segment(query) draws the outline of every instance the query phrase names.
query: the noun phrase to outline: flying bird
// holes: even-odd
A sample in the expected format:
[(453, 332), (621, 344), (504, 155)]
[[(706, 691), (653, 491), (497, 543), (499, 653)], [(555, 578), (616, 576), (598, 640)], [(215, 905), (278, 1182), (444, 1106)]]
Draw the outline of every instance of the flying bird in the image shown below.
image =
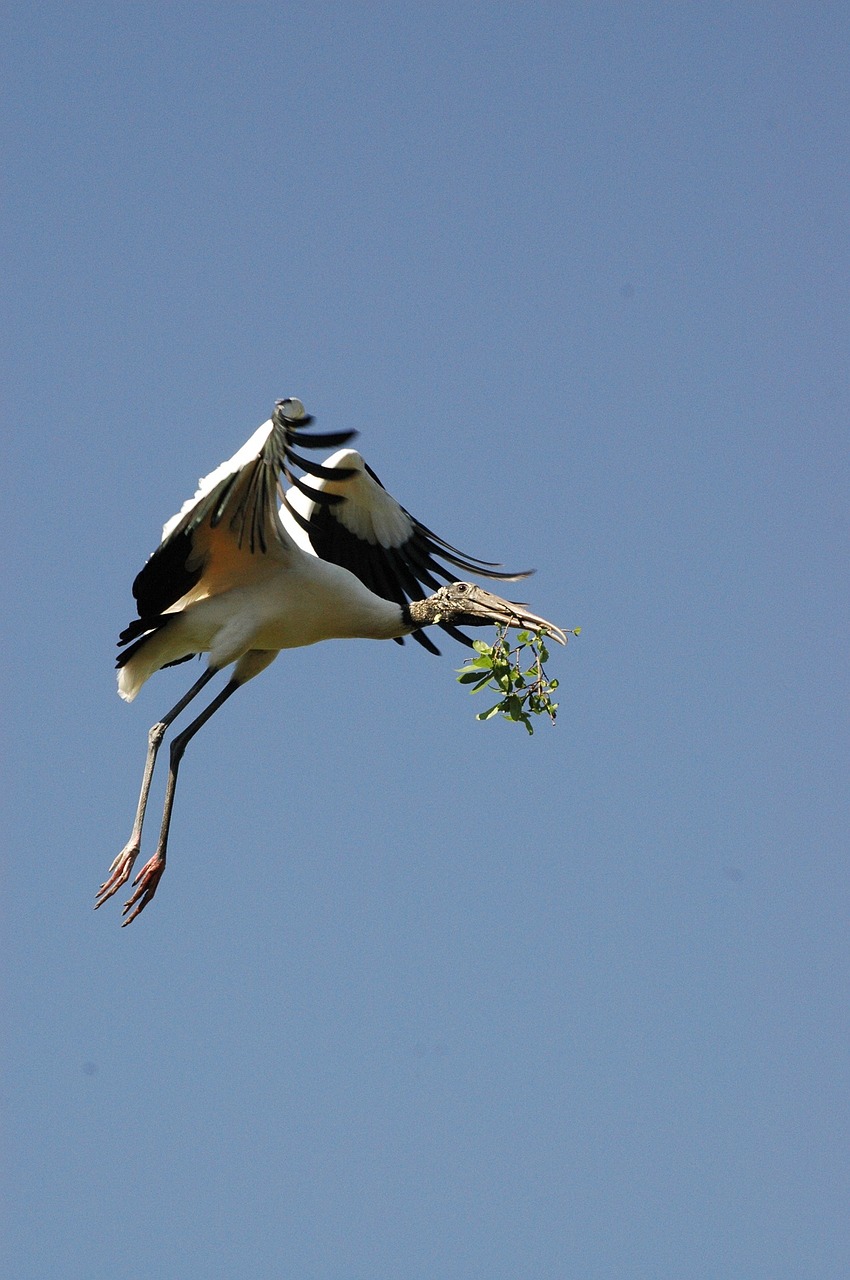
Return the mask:
[(496, 564), (468, 556), (430, 531), (392, 498), (358, 452), (342, 447), (321, 465), (296, 450), (345, 446), (357, 432), (316, 434), (306, 430), (313, 421), (297, 398), (278, 401), (270, 419), (229, 459), (200, 481), (196, 494), (164, 526), (161, 542), (132, 583), (138, 614), (119, 636), (118, 687), (121, 697), (131, 702), (151, 674), (206, 652), (206, 670), (164, 717), (151, 727), (139, 801), (129, 841), (113, 861), (94, 901), (99, 908), (129, 879), (141, 846), (142, 829), (157, 753), (169, 727), (218, 672), (235, 663), (227, 683), (193, 721), (172, 740), (162, 822), (156, 851), (133, 880), (133, 890), (123, 909), (125, 926), (153, 899), (163, 873), (179, 766), (188, 742), (236, 690), (267, 667), (281, 651), (333, 638), (413, 639), (433, 653), (440, 652), (423, 628), (434, 624), (461, 642), (472, 644), (459, 627), (493, 624), (544, 630), (564, 644), (564, 631), (522, 606), (455, 577), (453, 569), (479, 577), (513, 582), (532, 572), (506, 573)]

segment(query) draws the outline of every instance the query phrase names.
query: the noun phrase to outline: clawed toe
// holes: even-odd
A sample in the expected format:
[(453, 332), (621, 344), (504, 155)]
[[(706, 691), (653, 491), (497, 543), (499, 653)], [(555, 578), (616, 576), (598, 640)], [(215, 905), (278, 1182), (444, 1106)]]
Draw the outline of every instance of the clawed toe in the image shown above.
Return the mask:
[(123, 907), (122, 914), (126, 917), (122, 922), (122, 928), (135, 919), (154, 897), (160, 880), (165, 869), (165, 858), (157, 854), (140, 870), (133, 883), (136, 889)]
[[(165, 857), (158, 852), (144, 866), (133, 881), (134, 891), (123, 907), (122, 913), (126, 918), (122, 921), (123, 926), (130, 923), (148, 904), (154, 896), (165, 867)], [(130, 877), (134, 863), (139, 852), (139, 842), (131, 841), (115, 859), (109, 869), (108, 878), (100, 887), (96, 896), (95, 909), (103, 905)]]
[(139, 846), (137, 842), (131, 841), (116, 857), (110, 867), (108, 877), (98, 890), (94, 906), (96, 910), (107, 901), (128, 879), (139, 851)]

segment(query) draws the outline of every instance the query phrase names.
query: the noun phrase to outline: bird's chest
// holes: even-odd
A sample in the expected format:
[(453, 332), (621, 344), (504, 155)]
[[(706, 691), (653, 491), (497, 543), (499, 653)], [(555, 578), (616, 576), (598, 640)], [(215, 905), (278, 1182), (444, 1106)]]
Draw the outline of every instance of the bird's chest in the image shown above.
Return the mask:
[(374, 595), (349, 573), (319, 561), (306, 572), (289, 573), (249, 592), (240, 613), (245, 627), (251, 631), (251, 646), (263, 649), (281, 649), (309, 645), (326, 639), (354, 637), (382, 637), (392, 633), (397, 626), (398, 607)]

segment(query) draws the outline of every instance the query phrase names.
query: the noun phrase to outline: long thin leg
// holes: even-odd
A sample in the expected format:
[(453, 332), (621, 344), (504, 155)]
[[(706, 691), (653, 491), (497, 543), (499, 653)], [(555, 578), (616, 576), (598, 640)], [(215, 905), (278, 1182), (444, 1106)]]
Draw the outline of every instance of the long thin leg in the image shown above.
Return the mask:
[(175, 795), (179, 765), (188, 743), (192, 738), (243, 682), (232, 678), (207, 707), (189, 726), (172, 740), (170, 751), (170, 766), (165, 796), (162, 824), (157, 848), (153, 856), (137, 875), (132, 883), (136, 889), (123, 908), (124, 919), (122, 927), (134, 920), (153, 898), (165, 868), (168, 836)]
[(147, 753), (138, 805), (129, 841), (110, 866), (108, 876), (96, 894), (95, 909), (104, 904), (127, 880), (140, 850), (143, 823), (157, 754), (167, 729), (186, 707), (217, 673), (218, 668), (208, 668), (190, 689), (171, 709), (162, 720), (153, 725), (149, 731)]

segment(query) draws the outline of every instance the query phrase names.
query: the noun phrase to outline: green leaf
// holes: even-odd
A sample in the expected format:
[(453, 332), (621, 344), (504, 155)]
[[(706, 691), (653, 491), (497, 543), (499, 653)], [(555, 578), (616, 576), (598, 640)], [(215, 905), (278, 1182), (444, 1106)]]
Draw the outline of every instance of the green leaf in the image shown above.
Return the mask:
[[(459, 683), (463, 684), (476, 683), (481, 679), (481, 672), (474, 670), (467, 670), (457, 676), (457, 678)], [(489, 676), (487, 678), (489, 681)]]
[(501, 707), (502, 703), (497, 703), (489, 709), (487, 711), (477, 714), (476, 719), (480, 721), (485, 721), (490, 719), (497, 714)]

